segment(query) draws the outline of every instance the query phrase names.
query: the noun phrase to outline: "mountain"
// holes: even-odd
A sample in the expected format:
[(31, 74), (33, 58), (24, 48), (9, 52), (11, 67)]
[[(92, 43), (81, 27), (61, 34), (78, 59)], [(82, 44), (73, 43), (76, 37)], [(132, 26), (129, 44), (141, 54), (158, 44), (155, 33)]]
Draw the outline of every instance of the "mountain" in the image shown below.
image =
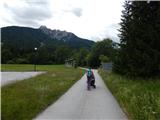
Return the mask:
[(89, 48), (94, 44), (94, 42), (89, 40), (80, 38), (75, 35), (72, 33), (64, 31), (56, 30), (51, 30), (43, 26), (42, 26), (38, 29), (37, 29), (26, 27), (11, 26), (9, 27), (5, 27), (1, 28), (1, 33), (2, 39), (1, 37), (2, 44), (6, 45), (6, 46), (23, 49), (32, 49), (35, 47), (39, 47), (43, 45), (56, 47), (54, 46), (59, 45), (60, 45), (64, 44), (74, 48), (79, 48), (83, 47), (88, 49)]
[(60, 64), (64, 63), (65, 59), (72, 58), (78, 52), (79, 48), (90, 49), (94, 43), (94, 42), (90, 40), (84, 39), (78, 37), (72, 33), (64, 31), (57, 30), (53, 30), (49, 29), (44, 26), (39, 27), (41, 28), (36, 29), (27, 27), (9, 26), (10, 27), (5, 27), (1, 28), (1, 54), (2, 58), (1, 62), (4, 63), (34, 63), (35, 61), (35, 52), (34, 48), (37, 47), (38, 49), (36, 54), (38, 61), (36, 61), (40, 64), (46, 64), (55, 63)]
[(43, 45), (47, 45), (52, 44), (54, 45), (57, 41), (58, 40), (53, 40), (48, 36), (41, 31), (42, 30), (30, 28), (24, 27), (10, 26), (12, 27), (5, 27), (1, 28), (1, 39), (2, 45), (9, 48), (23, 50), (21, 49), (26, 50), (26, 49), (28, 50), (36, 48), (34, 47), (39, 47)]
[(41, 26), (39, 29), (47, 35), (52, 39), (56, 39), (60, 41), (62, 41), (69, 45), (73, 47), (83, 47), (90, 48), (93, 44), (94, 42), (90, 40), (77, 37), (76, 35), (70, 32), (63, 31), (57, 30), (53, 30), (49, 29), (45, 26)]
[(56, 30), (52, 30), (48, 28), (45, 26), (40, 26), (40, 28), (39, 29), (45, 33), (45, 34), (50, 36), (51, 38), (55, 38), (59, 40), (64, 40), (64, 42), (66, 38), (68, 40), (71, 39), (73, 37), (78, 37), (73, 34), (74, 33), (64, 31)]

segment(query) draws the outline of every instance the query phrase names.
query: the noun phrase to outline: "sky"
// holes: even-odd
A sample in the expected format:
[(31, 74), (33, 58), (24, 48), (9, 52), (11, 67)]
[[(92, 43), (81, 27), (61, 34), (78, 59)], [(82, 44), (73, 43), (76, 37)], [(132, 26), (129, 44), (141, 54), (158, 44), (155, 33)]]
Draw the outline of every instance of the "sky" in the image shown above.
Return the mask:
[(11, 26), (22, 26), (29, 27), (38, 28), (42, 25), (44, 25), (49, 28), (52, 29), (56, 29), (63, 30), (74, 33), (76, 35), (82, 38), (84, 38), (92, 40), (97, 41), (101, 40), (105, 38), (110, 38), (116, 42), (119, 42), (119, 39), (117, 35), (118, 33), (118, 29), (120, 28), (119, 24), (121, 20), (121, 16), (123, 8), (124, 0), (1, 0), (0, 9), (0, 27)]

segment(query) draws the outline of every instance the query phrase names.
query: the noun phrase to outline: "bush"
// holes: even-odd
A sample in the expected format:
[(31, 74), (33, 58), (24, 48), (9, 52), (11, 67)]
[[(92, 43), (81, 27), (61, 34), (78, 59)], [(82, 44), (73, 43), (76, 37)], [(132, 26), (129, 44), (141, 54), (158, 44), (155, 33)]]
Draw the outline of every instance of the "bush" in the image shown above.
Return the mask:
[(110, 62), (110, 61), (109, 57), (102, 55), (100, 55), (99, 60), (100, 58), (101, 62)]
[(7, 61), (7, 64), (15, 64), (15, 61), (14, 60), (11, 60)]
[(15, 63), (18, 64), (25, 64), (29, 63), (28, 60), (27, 60), (23, 58), (17, 58), (16, 60), (15, 58)]

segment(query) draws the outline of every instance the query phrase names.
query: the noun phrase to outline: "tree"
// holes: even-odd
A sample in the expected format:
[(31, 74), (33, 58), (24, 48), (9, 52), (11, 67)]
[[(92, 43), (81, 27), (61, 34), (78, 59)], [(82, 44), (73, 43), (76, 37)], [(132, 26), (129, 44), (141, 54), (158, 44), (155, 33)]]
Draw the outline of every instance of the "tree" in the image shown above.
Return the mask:
[(3, 57), (1, 58), (2, 62), (1, 60), (2, 64), (6, 64), (7, 62), (8, 61), (12, 59), (12, 54), (10, 50), (6, 48), (2, 48), (1, 56)]
[(101, 55), (107, 56), (109, 60), (110, 58), (111, 62), (114, 58), (115, 57), (115, 53), (116, 49), (114, 49), (114, 44), (113, 44), (114, 42), (110, 39), (104, 39), (104, 40), (96, 42), (97, 43), (93, 46), (91, 51), (87, 57), (88, 63), (89, 66), (94, 67), (99, 67), (101, 63), (100, 56)]
[(104, 55), (100, 55), (99, 59), (100, 59), (101, 62), (110, 62), (109, 58), (108, 57)]
[(64, 64), (66, 59), (70, 58), (72, 50), (71, 52), (71, 50), (68, 46), (64, 45), (60, 46), (56, 49), (55, 54), (55, 60), (56, 64)]
[(124, 4), (125, 9), (122, 13), (122, 22), (120, 23), (121, 27), (120, 32), (120, 43), (121, 48), (118, 56), (114, 63), (114, 70), (117, 72), (131, 76), (153, 76), (156, 74), (158, 74), (160, 62), (159, 60), (160, 58), (160, 48), (158, 47), (160, 44), (159, 40), (160, 38), (160, 23), (159, 25), (160, 19), (160, 2), (150, 1), (149, 3), (145, 2), (135, 1), (128, 1), (130, 2), (125, 2), (125, 6)]
[(50, 54), (49, 54), (47, 49), (45, 48), (47, 47), (40, 47), (36, 50), (38, 51), (34, 51), (34, 58), (33, 56), (34, 60), (34, 64), (36, 62), (38, 64), (49, 64), (50, 62)]
[(85, 58), (86, 58), (89, 52), (86, 48), (81, 48), (77, 51), (76, 56), (75, 58), (77, 62), (78, 67), (79, 66), (86, 66), (87, 64), (87, 62)]

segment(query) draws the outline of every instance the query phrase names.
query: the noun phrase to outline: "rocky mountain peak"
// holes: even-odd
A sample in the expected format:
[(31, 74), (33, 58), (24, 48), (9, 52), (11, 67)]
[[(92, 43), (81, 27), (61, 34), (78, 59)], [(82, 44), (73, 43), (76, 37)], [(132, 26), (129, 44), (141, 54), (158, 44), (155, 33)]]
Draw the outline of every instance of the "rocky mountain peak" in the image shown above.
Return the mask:
[(68, 38), (69, 39), (73, 38), (77, 37), (77, 36), (70, 32), (53, 29), (55, 30), (52, 30), (50, 29), (45, 26), (42, 25), (42, 27), (41, 25), (39, 29), (43, 32), (51, 37), (51, 38), (60, 40), (64, 40), (65, 38), (65, 42)]
[(44, 30), (42, 29), (46, 29), (48, 28), (44, 25), (42, 25), (38, 28), (40, 29)]

